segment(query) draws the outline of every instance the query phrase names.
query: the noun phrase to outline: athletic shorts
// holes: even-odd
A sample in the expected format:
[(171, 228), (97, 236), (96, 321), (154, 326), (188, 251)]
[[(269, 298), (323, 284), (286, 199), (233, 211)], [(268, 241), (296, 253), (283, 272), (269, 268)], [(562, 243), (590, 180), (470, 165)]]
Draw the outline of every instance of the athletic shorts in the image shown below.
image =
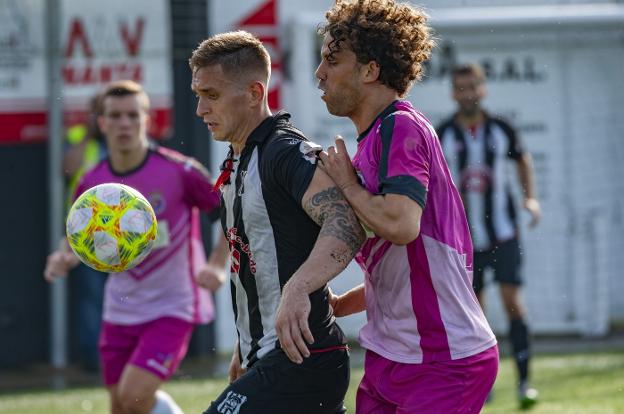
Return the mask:
[(105, 385), (117, 384), (126, 365), (131, 364), (149, 371), (164, 381), (171, 377), (186, 354), (194, 325), (189, 322), (174, 317), (164, 317), (145, 323), (133, 325), (121, 325), (103, 322), (99, 343), (100, 356), (102, 364), (103, 377)]
[(522, 281), (520, 272), (521, 256), (521, 248), (517, 239), (512, 239), (499, 244), (491, 250), (478, 252), (474, 251), (474, 261), (473, 266), (474, 270), (473, 277), (473, 289), (478, 293), (484, 288), (484, 273), (487, 268), (491, 268), (494, 273), (494, 280), (504, 284), (521, 285)]
[(474, 356), (451, 361), (410, 364), (400, 363), (389, 360), (371, 351), (366, 351), (365, 364), (365, 372), (356, 395), (356, 414), (470, 414), (479, 414), (494, 383), (498, 369), (498, 349), (496, 345)]
[(226, 388), (203, 414), (331, 414), (346, 413), (343, 402), (349, 383), (349, 355), (347, 349), (342, 349), (312, 354), (299, 365), (292, 363), (281, 349), (275, 349), (260, 359), (242, 376)]

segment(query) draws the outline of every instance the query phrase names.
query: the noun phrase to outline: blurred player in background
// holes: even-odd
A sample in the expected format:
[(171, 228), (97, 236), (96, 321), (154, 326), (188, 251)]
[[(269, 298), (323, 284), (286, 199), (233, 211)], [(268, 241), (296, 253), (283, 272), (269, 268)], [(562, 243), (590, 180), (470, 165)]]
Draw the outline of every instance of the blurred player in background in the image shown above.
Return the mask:
[(272, 414), (309, 413), (327, 414), (344, 413), (343, 401), (349, 382), (349, 358), (343, 333), (336, 322), (328, 302), (328, 282), (348, 265), (364, 240), (364, 234), (352, 210), (327, 175), (317, 168), (316, 155), (321, 147), (308, 141), (289, 121), (290, 115), (282, 111), (273, 115), (268, 108), (268, 89), (271, 65), (268, 52), (259, 40), (247, 32), (240, 31), (220, 34), (203, 41), (193, 53), (190, 62), (193, 75), (192, 87), (198, 98), (197, 113), (207, 125), (214, 140), (230, 142), (230, 149), (217, 182), (222, 194), (221, 219), (224, 232), (229, 240), (232, 259), (231, 286), (238, 339), (230, 366), (230, 384), (211, 405), (205, 413)]
[[(104, 381), (109, 392), (112, 414), (166, 414), (182, 412), (175, 402), (159, 388), (174, 372), (185, 355), (194, 325), (209, 322), (213, 317), (214, 311), (210, 292), (200, 286), (216, 290), (224, 279), (224, 265), (228, 254), (224, 238), (206, 263), (200, 234), (198, 209), (213, 213), (219, 204), (219, 197), (205, 169), (195, 160), (170, 150), (150, 145), (146, 133), (148, 120), (149, 100), (141, 86), (131, 81), (120, 81), (109, 84), (102, 94), (102, 112), (97, 121), (106, 138), (108, 156), (82, 177), (75, 193), (75, 198), (89, 187), (108, 182), (118, 182), (135, 188), (149, 200), (155, 211), (158, 222), (158, 233), (154, 249), (143, 262), (130, 270), (110, 275), (106, 284), (102, 330), (99, 345)], [(63, 242), (63, 247), (49, 256), (44, 275), (49, 282), (67, 274), (68, 270), (77, 264), (78, 260)]]
[[(74, 300), (72, 311), (73, 320), (76, 325), (76, 330), (80, 362), (84, 369), (91, 372), (97, 372), (100, 368), (98, 345), (101, 324), (104, 290), (107, 274), (96, 270), (80, 262), (71, 272), (71, 296)], [(66, 192), (67, 196), (66, 211), (71, 207), (76, 188), (85, 172), (94, 166), (107, 155), (104, 137), (97, 123), (97, 118), (100, 112), (100, 97), (97, 93), (89, 101), (86, 123), (73, 125), (67, 129), (66, 144), (63, 160), (63, 170), (67, 184)]]
[(529, 387), (530, 338), (526, 321), (526, 312), (520, 296), (522, 281), (520, 270), (521, 254), (515, 205), (510, 191), (511, 185), (507, 171), (507, 164), (511, 162), (515, 164), (524, 199), (523, 206), (531, 215), (529, 226), (533, 227), (538, 223), (541, 213), (536, 194), (531, 156), (524, 148), (517, 133), (508, 122), (483, 110), (480, 103), (486, 96), (485, 76), (482, 68), (474, 64), (465, 64), (455, 68), (452, 74), (452, 93), (458, 107), (458, 111), (437, 128), (448, 164), (459, 187), (467, 214), (474, 246), (474, 278), (473, 285), (480, 302), (483, 307), (484, 270), (491, 268), (499, 285), (501, 297), (509, 320), (509, 336), (518, 373), (518, 394), (521, 408), (530, 408), (537, 400), (537, 391)]
[(357, 131), (357, 150), (351, 162), (342, 137), (320, 157), (320, 167), (330, 175), (370, 235), (356, 257), (365, 274), (365, 283), (341, 296), (331, 298), (336, 314), (343, 315), (366, 309), (367, 322), (360, 332), (360, 343), (366, 350), (364, 375), (356, 395), (356, 413), (479, 413), (495, 380), (498, 367), (498, 352), (496, 341), (472, 289), (472, 247), (467, 221), (459, 194), (453, 183), (434, 130), (427, 119), (403, 98), (422, 72), (422, 65), (434, 47), (424, 13), (406, 3), (396, 3), (392, 0), (338, 1), (326, 14), (326, 21), (320, 31), (324, 36), (320, 64), (316, 72), (323, 99), (330, 114), (350, 118)]

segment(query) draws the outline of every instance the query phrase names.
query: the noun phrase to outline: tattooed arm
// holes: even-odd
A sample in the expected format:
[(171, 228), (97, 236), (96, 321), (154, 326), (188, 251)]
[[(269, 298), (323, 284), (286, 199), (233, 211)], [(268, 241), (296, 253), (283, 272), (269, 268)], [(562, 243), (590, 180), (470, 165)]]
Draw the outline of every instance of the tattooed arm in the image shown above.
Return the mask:
[(423, 211), (423, 206), (404, 193), (372, 194), (359, 184), (350, 158), (347, 151), (343, 138), (337, 137), (336, 142), (336, 147), (329, 147), (328, 152), (319, 154), (320, 162), (318, 166), (331, 176), (333, 181), (351, 205), (361, 222), (377, 235), (397, 245), (405, 245), (416, 239), (420, 233), (420, 224)]
[(318, 238), (308, 258), (292, 276), (282, 290), (282, 296), (276, 319), (276, 331), (283, 349), (292, 362), (301, 363), (309, 354), (306, 342), (311, 344), (315, 341), (308, 327), (308, 318), (310, 311), (309, 294), (322, 287), (345, 268), (358, 251), (365, 239), (365, 234), (350, 206), (328, 176), (321, 170), (317, 168), (310, 184), (302, 199), (302, 206), (305, 211), (321, 228)]

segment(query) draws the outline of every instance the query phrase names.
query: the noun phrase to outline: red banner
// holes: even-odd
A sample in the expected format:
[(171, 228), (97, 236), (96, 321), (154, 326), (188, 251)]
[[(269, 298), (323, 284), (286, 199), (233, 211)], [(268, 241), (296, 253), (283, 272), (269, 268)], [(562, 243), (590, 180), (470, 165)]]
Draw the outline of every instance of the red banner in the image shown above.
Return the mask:
[[(107, 0), (106, 6), (98, 7), (80, 0), (62, 0), (63, 8), (61, 40), (62, 67), (60, 75), (63, 81), (62, 96), (58, 97), (63, 106), (65, 126), (69, 127), (85, 121), (91, 97), (110, 81), (130, 79), (142, 84), (152, 101), (150, 136), (154, 138), (167, 137), (171, 131), (171, 116), (170, 111), (172, 92), (171, 52), (168, 37), (170, 22), (167, 0)], [(12, 13), (0, 13), (0, 94), (0, 145), (40, 142), (48, 137), (46, 96), (47, 84), (46, 44), (44, 31), (38, 29), (44, 19), (46, 1), (15, 2)]]
[[(15, 113), (10, 113), (4, 112), (0, 114), (0, 144), (21, 143), (33, 143), (45, 141), (48, 135), (47, 130), (47, 112)], [(171, 112), (170, 108), (155, 108), (150, 111), (150, 123), (148, 133), (150, 137), (158, 139), (169, 136), (171, 132)], [(66, 111), (64, 115), (65, 117), (65, 125), (70, 126), (83, 123), (87, 120), (88, 113), (85, 111)]]
[(276, 0), (268, 0), (263, 4), (247, 16), (240, 20), (236, 26), (237, 29), (245, 30), (255, 35), (262, 42), (269, 52), (271, 59), (271, 68), (272, 74), (268, 94), (268, 99), (269, 107), (273, 110), (277, 110), (281, 108), (280, 90), (282, 79), (282, 59), (278, 35), (278, 22), (276, 6)]

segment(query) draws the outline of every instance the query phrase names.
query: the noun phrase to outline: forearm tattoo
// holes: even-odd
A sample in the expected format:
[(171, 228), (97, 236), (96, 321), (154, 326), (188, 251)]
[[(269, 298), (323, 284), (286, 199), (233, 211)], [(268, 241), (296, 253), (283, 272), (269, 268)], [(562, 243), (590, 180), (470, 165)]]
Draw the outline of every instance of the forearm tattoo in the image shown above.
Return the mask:
[(342, 241), (347, 245), (347, 249), (334, 249), (331, 254), (332, 257), (335, 261), (346, 265), (355, 255), (361, 246), (365, 239), (365, 234), (357, 219), (355, 214), (348, 203), (343, 196), (339, 189), (335, 187), (332, 187), (315, 194), (305, 203), (304, 208), (308, 215), (322, 228), (318, 237), (333, 237)]

